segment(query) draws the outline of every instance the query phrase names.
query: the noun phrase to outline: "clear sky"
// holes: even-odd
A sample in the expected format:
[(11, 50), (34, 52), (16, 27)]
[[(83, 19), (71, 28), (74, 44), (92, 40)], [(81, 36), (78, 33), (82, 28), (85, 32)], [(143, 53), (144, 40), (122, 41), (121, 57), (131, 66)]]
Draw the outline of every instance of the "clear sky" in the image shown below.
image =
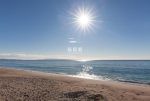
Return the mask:
[[(71, 58), (94, 59), (150, 59), (150, 0), (0, 0), (0, 58)], [(77, 9), (83, 6), (83, 3), (86, 8), (94, 8), (93, 12), (96, 17), (93, 30), (86, 32), (80, 31), (75, 28), (76, 27), (72, 21), (70, 13), (74, 13)], [(78, 54), (71, 54), (67, 52), (68, 47), (73, 46), (68, 42), (72, 38), (78, 42), (74, 46), (82, 47), (82, 52)]]

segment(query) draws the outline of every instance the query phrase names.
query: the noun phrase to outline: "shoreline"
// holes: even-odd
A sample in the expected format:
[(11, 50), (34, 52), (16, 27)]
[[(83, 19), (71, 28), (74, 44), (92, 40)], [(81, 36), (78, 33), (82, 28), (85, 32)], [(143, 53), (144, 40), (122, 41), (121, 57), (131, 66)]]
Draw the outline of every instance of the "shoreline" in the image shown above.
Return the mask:
[(28, 101), (43, 100), (48, 101), (46, 100), (53, 101), (104, 101), (150, 101), (150, 86), (141, 84), (140, 85), (134, 84), (124, 83), (112, 81), (105, 81), (97, 80), (85, 79), (58, 74), (40, 72), (36, 71), (21, 70), (5, 68), (0, 68), (0, 101), (7, 101), (5, 100), (12, 101), (22, 101), (26, 100)]
[(1, 65), (0, 69), (9, 69), (22, 71), (34, 73), (47, 75), (51, 75), (64, 76), (74, 78), (84, 79), (87, 80), (101, 81), (104, 82), (102, 81), (107, 82), (109, 82), (120, 83), (132, 85), (146, 86), (150, 87), (150, 83), (144, 83), (138, 82), (134, 81), (136, 82), (132, 81), (124, 80), (119, 80), (107, 79), (103, 80), (105, 79), (96, 79), (88, 78), (80, 77), (75, 75), (71, 75), (63, 73), (56, 73), (48, 72), (40, 71), (36, 70), (38, 71), (34, 70), (24, 69), (13, 67), (2, 67)]

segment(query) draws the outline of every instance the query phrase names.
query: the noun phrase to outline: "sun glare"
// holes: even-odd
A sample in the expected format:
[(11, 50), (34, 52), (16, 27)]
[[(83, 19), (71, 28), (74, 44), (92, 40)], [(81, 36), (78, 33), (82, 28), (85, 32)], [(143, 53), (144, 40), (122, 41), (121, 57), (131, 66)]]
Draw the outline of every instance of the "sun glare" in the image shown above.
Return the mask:
[(83, 60), (79, 60), (77, 61), (84, 62), (89, 61), (85, 59), (81, 59)]
[(91, 17), (83, 12), (83, 14), (79, 15), (76, 20), (77, 20), (77, 22), (80, 26), (81, 27), (85, 29), (87, 27), (91, 24)]
[(85, 32), (86, 31), (91, 30), (94, 25), (95, 20), (95, 16), (93, 14), (93, 10), (92, 9), (88, 9), (84, 7), (82, 8), (78, 8), (73, 14), (72, 12), (73, 18), (73, 24), (74, 22), (77, 26), (77, 28)]

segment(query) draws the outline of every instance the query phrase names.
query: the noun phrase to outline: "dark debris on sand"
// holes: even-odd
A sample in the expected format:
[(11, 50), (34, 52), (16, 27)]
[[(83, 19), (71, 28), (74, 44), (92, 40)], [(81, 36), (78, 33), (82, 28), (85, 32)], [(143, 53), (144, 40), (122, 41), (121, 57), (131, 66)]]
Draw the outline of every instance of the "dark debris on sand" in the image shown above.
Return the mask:
[(91, 94), (87, 91), (76, 91), (74, 92), (70, 92), (64, 93), (64, 95), (67, 99), (68, 98), (70, 99), (65, 101), (107, 101), (105, 97), (103, 95), (99, 94)]

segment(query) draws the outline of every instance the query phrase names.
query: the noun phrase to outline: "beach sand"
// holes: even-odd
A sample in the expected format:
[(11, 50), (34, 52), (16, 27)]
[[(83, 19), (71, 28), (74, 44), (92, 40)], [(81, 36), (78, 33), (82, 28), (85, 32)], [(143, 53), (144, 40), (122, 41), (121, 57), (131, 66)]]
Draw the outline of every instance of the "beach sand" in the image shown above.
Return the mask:
[(64, 76), (66, 75), (52, 74), (38, 72), (34, 72), (21, 70), (11, 69), (7, 69), (1, 68), (0, 71), (0, 101), (150, 101), (150, 86), (148, 85), (140, 85), (125, 83), (109, 81), (91, 80), (84, 79), (72, 77)]

